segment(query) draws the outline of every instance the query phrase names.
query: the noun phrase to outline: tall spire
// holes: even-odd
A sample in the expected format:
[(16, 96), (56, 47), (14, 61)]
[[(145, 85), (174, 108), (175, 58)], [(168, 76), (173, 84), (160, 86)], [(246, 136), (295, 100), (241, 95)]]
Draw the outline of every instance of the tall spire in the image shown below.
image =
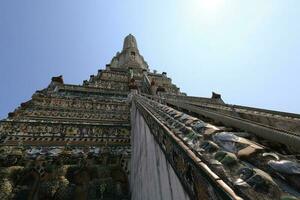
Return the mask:
[(135, 37), (131, 34), (130, 34), (125, 37), (123, 45), (123, 48), (121, 52), (116, 54), (111, 61), (110, 66), (112, 68), (135, 68), (141, 70), (148, 70), (148, 65), (146, 61), (144, 59), (142, 55), (140, 55)]
[(123, 51), (127, 49), (133, 48), (138, 49), (137, 44), (135, 37), (131, 34), (130, 34), (126, 36), (124, 40), (123, 47)]

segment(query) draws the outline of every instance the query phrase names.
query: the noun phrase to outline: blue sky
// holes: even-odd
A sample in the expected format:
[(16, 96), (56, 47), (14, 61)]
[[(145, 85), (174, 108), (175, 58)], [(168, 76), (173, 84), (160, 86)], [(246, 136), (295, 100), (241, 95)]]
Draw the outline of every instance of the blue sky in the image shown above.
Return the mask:
[(183, 1), (169, 0), (151, 0), (147, 1), (129, 0), (112, 0), (108, 1), (92, 0), (81, 1), (73, 0), (26, 0), (0, 0), (0, 118), (6, 117), (8, 112), (12, 111), (22, 102), (29, 100), (35, 91), (46, 87), (49, 83), (52, 76), (63, 75), (66, 83), (79, 84), (110, 62), (114, 54), (122, 48), (123, 38), (130, 33), (134, 34), (137, 40), (140, 51), (152, 69), (156, 69), (160, 72), (165, 71), (180, 88), (189, 95), (210, 97), (212, 91), (221, 93), (223, 98), (227, 103), (300, 113), (299, 75), (300, 69), (300, 0), (187, 0)]

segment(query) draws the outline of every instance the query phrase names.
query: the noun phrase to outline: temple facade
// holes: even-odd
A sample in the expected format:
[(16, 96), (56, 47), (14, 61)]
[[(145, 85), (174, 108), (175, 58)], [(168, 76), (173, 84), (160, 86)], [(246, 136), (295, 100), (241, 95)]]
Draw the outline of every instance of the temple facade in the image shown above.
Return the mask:
[(105, 67), (80, 85), (65, 84), (62, 76), (53, 77), (47, 88), (35, 92), (30, 100), (23, 103), (0, 122), (0, 199), (90, 199), (132, 199), (136, 200), (143, 199), (260, 199), (273, 200), (296, 199), (300, 198), (300, 115), (295, 114), (228, 104), (223, 101), (220, 94), (213, 93), (211, 98), (186, 96), (165, 73), (151, 72), (147, 63), (139, 51), (135, 37), (130, 34), (124, 40), (122, 51), (117, 53)]

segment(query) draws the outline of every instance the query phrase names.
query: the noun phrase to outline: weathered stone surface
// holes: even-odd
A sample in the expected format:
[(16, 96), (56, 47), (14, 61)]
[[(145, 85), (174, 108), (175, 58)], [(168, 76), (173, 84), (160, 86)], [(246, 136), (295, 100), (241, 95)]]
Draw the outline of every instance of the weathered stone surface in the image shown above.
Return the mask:
[(131, 130), (132, 138), (132, 148), (131, 171), (131, 180), (130, 182), (131, 186), (132, 198), (133, 200), (146, 199), (150, 200), (154, 199), (161, 200), (179, 200), (190, 199), (186, 193), (184, 189), (176, 175), (171, 165), (169, 164), (160, 147), (155, 141), (154, 137), (153, 137), (147, 124), (139, 112), (133, 104), (131, 109), (132, 121), (132, 132)]

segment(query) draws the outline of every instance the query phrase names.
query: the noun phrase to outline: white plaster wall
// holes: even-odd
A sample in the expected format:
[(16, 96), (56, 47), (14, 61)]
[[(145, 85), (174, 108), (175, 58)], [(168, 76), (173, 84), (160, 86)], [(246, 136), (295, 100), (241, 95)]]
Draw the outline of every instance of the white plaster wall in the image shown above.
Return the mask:
[(149, 128), (141, 115), (133, 103), (131, 109), (131, 123), (132, 127), (131, 134), (131, 144), (132, 148), (131, 163), (131, 172), (130, 181), (132, 200), (187, 200), (189, 199), (173, 169), (164, 156), (164, 154), (157, 143), (155, 141), (153, 136), (150, 132)]

